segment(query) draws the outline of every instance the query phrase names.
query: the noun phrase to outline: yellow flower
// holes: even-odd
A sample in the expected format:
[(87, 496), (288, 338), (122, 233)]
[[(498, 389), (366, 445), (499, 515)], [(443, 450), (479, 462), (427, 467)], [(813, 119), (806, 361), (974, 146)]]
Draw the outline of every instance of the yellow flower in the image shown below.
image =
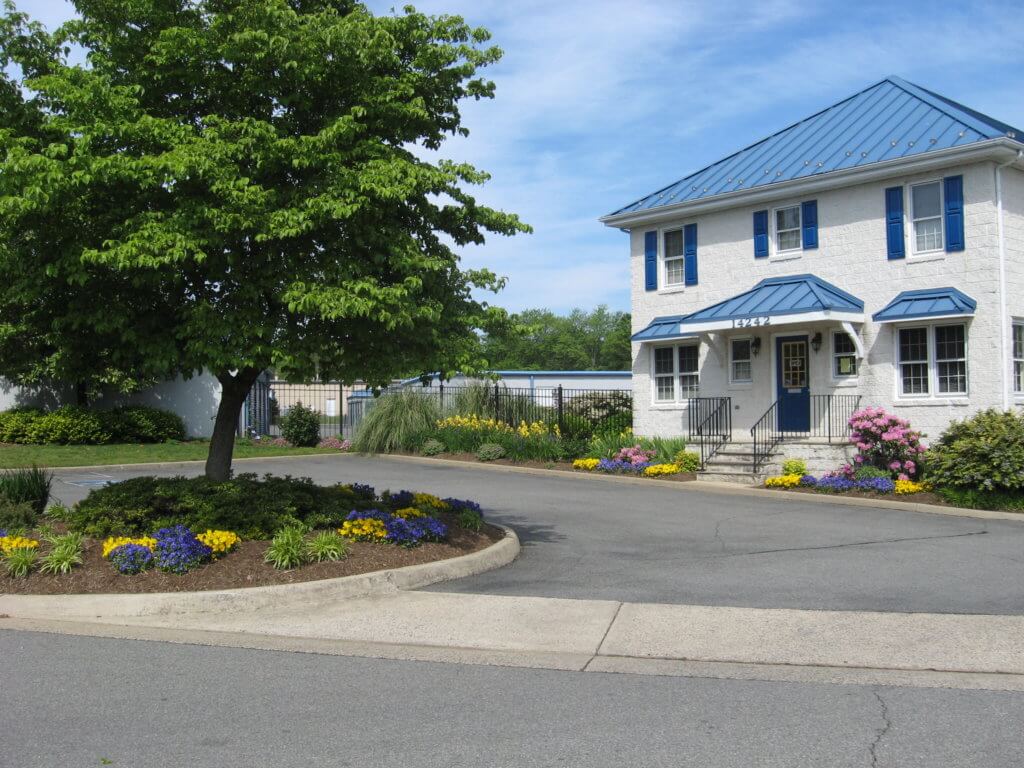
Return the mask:
[(35, 549), (39, 547), (39, 541), (20, 536), (5, 536), (0, 538), (0, 550), (5, 555), (13, 550), (22, 549)]
[(395, 510), (394, 516), (406, 519), (424, 517), (427, 515), (418, 509), (411, 507)]
[(207, 531), (196, 536), (197, 540), (211, 548), (214, 556), (226, 553), (232, 550), (242, 539), (232, 531), (214, 530), (208, 529)]
[(426, 493), (415, 493), (413, 496), (413, 505), (419, 509), (429, 512), (444, 511), (448, 510), (449, 505), (437, 496)]
[(899, 479), (895, 481), (895, 493), (901, 495), (914, 494), (928, 490), (927, 483)]
[(572, 465), (574, 469), (578, 469), (586, 471), (591, 471), (597, 467), (599, 463), (599, 459), (593, 458), (584, 458), (580, 459), (577, 459), (573, 461)]
[(367, 541), (382, 540), (387, 536), (387, 531), (383, 521), (373, 518), (361, 518), (353, 520), (346, 520), (338, 530), (340, 535), (353, 540)]
[(664, 463), (662, 464), (655, 464), (645, 468), (643, 474), (648, 477), (654, 477), (662, 475), (678, 474), (681, 470), (677, 464), (671, 463)]
[(791, 488), (798, 487), (800, 482), (801, 474), (789, 474), (784, 475), (769, 477), (765, 479), (765, 486), (771, 488)]
[(126, 544), (135, 544), (146, 547), (152, 551), (155, 549), (157, 543), (155, 538), (149, 537), (139, 537), (135, 538), (122, 536), (120, 537), (109, 537), (105, 539), (102, 545), (102, 557), (107, 558), (112, 551), (119, 546)]

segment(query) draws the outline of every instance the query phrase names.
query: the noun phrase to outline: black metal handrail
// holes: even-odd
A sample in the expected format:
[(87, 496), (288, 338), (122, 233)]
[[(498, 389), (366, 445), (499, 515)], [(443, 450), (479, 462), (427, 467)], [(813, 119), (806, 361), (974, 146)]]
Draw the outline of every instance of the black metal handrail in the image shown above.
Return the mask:
[(726, 443), (731, 439), (731, 397), (711, 397), (709, 398), (688, 398), (687, 421), (688, 440), (691, 444), (695, 443), (699, 449), (702, 470), (706, 468), (707, 461)]
[(753, 446), (753, 470), (755, 474), (772, 454), (776, 446), (783, 440), (789, 438), (824, 438), (830, 443), (837, 440), (846, 441), (850, 433), (849, 420), (859, 407), (861, 395), (845, 395), (826, 394), (810, 396), (808, 429), (802, 430), (782, 429), (779, 424), (780, 405), (778, 400), (774, 401), (751, 429), (751, 435)]

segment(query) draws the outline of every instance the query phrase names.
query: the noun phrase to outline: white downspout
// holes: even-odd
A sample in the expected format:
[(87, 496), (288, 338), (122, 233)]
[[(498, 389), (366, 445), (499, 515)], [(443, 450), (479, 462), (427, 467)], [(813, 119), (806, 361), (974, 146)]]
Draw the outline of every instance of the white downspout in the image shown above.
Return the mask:
[(1014, 159), (995, 166), (995, 188), (997, 211), (997, 224), (999, 275), (1000, 315), (999, 321), (1000, 327), (1002, 385), (1002, 407), (1004, 411), (1010, 409), (1010, 378), (1008, 348), (1009, 341), (1008, 328), (1010, 324), (1007, 300), (1006, 261), (1001, 175), (1001, 169), (1024, 159), (1024, 150), (1018, 150), (1017, 155)]

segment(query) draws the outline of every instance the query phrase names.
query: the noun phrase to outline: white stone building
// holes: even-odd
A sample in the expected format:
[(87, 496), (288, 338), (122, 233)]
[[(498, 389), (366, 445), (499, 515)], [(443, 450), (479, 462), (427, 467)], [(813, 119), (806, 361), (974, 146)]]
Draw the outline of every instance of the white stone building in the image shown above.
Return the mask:
[(691, 435), (717, 463), (760, 466), (782, 440), (822, 441), (842, 442), (849, 413), (856, 406), (879, 405), (899, 414), (933, 439), (953, 420), (987, 407), (1010, 408), (1024, 403), (1024, 132), (892, 76), (745, 149), (602, 218), (603, 223), (629, 232), (632, 282), (634, 421), (638, 434)]

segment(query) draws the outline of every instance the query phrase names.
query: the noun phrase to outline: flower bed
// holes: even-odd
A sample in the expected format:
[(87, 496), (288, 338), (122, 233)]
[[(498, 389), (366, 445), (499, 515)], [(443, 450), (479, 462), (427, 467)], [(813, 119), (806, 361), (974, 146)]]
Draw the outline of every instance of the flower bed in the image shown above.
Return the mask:
[[(352, 484), (339, 487), (340, 498), (350, 501), (348, 510), (342, 512), (333, 493), (322, 497), (330, 502), (318, 510), (291, 508), (277, 517), (273, 539), (241, 537), (236, 531), (221, 528), (193, 529), (182, 522), (147, 529), (143, 508), (123, 509), (123, 532), (90, 539), (69, 529), (89, 526), (89, 511), (50, 508), (47, 521), (37, 530), (0, 531), (0, 554), (9, 574), (0, 584), (0, 591), (18, 593), (135, 592), (217, 589), (294, 582), (348, 575), (453, 557), (487, 547), (503, 535), (500, 530), (486, 524), (478, 503), (407, 491), (377, 493), (367, 485)], [(109, 502), (92, 508), (103, 516), (105, 529), (118, 524)], [(308, 491), (307, 480), (274, 479), (276, 489), (287, 483)], [(153, 520), (165, 520), (166, 508), (151, 510)], [(293, 516), (301, 512), (306, 522)], [(269, 525), (266, 515), (260, 525)]]
[(764, 485), (768, 488), (791, 490), (807, 490), (822, 493), (839, 494), (851, 492), (859, 492), (863, 494), (908, 496), (930, 492), (930, 487), (925, 483), (902, 479), (893, 480), (883, 477), (850, 478), (839, 474), (834, 474), (817, 477), (811, 475), (786, 474), (765, 478)]

